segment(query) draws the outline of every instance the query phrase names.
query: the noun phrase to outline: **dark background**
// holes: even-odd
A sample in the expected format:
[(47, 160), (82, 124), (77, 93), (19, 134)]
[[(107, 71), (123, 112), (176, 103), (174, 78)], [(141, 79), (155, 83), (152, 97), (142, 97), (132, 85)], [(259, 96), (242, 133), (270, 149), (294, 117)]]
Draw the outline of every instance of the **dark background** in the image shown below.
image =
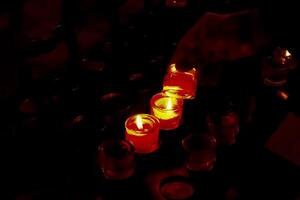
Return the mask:
[[(36, 193), (37, 199), (94, 199), (98, 196), (106, 195), (108, 199), (115, 199), (117, 195), (105, 191), (127, 190), (126, 197), (131, 198), (137, 197), (148, 199), (147, 186), (143, 184), (143, 177), (154, 169), (158, 170), (181, 165), (181, 160), (177, 161), (177, 155), (170, 156), (172, 151), (178, 151), (179, 158), (182, 153), (176, 144), (187, 132), (200, 131), (197, 125), (211, 109), (222, 109), (229, 99), (237, 104), (240, 116), (247, 110), (250, 96), (255, 96), (257, 109), (252, 124), (242, 123), (242, 130), (237, 144), (229, 148), (220, 148), (217, 168), (207, 179), (213, 186), (208, 188), (203, 198), (210, 199), (226, 199), (226, 190), (233, 187), (240, 199), (294, 199), (299, 193), (299, 168), (269, 152), (263, 147), (266, 141), (276, 129), (288, 111), (297, 111), (297, 99), (287, 103), (276, 98), (274, 90), (263, 87), (259, 81), (259, 64), (262, 57), (271, 53), (270, 49), (278, 45), (292, 48), (298, 57), (298, 21), (299, 11), (294, 0), (274, 1), (190, 1), (190, 6), (184, 9), (169, 9), (160, 4), (149, 6), (125, 22), (120, 21), (117, 9), (123, 2), (114, 4), (109, 1), (96, 1), (96, 6), (83, 7), (80, 0), (70, 1), (65, 0), (56, 15), (60, 16), (55, 29), (49, 33), (41, 31), (35, 38), (29, 37), (30, 28), (23, 27), (26, 16), (23, 9), (26, 1), (0, 1), (1, 16), (0, 41), (0, 64), (1, 156), (1, 180), (3, 188), (2, 199)], [(188, 29), (207, 11), (226, 13), (242, 10), (250, 8), (258, 8), (264, 22), (265, 31), (269, 34), (273, 42), (261, 55), (221, 64), (228, 66), (222, 84), (215, 88), (200, 88), (197, 100), (186, 105), (185, 117), (189, 123), (177, 131), (177, 137), (163, 139), (170, 142), (170, 148), (164, 148), (152, 158), (138, 158), (141, 167), (135, 177), (124, 184), (106, 183), (100, 176), (95, 162), (97, 146), (104, 139), (110, 137), (123, 137), (123, 119), (133, 113), (147, 111), (148, 101), (152, 95), (159, 91), (166, 67), (175, 49), (176, 44)], [(86, 41), (81, 42), (79, 33), (88, 32), (82, 38), (89, 38), (92, 34), (99, 35), (98, 29), (88, 28), (89, 23), (93, 18), (103, 19), (100, 31), (108, 24), (109, 29), (103, 38), (92, 40), (85, 48)], [(112, 103), (111, 107), (99, 101), (99, 97), (109, 92), (119, 92), (125, 97), (119, 101)], [(297, 92), (299, 79), (296, 75), (289, 84), (287, 89)], [(120, 115), (117, 107), (131, 107)], [(130, 80), (132, 74), (139, 74), (143, 78)], [(106, 115), (112, 115), (113, 120), (106, 120)], [(66, 47), (60, 49), (59, 43)], [(241, 74), (238, 79), (234, 74)], [(135, 191), (133, 187), (140, 188)], [(164, 161), (164, 165), (158, 164)]]

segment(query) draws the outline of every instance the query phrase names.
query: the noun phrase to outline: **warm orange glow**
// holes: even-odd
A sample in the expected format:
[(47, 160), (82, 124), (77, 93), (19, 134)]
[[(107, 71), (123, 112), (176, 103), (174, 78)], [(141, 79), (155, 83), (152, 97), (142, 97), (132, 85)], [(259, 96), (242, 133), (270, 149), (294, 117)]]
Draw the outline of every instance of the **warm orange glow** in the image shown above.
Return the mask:
[(191, 72), (195, 77), (197, 72), (196, 68), (192, 68)]
[(278, 96), (284, 100), (288, 100), (289, 96), (286, 92), (282, 91), (279, 91), (278, 94)]
[(137, 115), (136, 120), (136, 122), (138, 129), (142, 130), (143, 129), (143, 125), (142, 118), (140, 115)]
[(158, 118), (160, 121), (160, 128), (163, 130), (170, 130), (178, 128), (180, 125), (183, 107), (183, 99), (179, 99), (172, 97), (166, 96), (166, 95), (162, 93), (158, 93), (151, 98), (151, 114)]
[(166, 109), (171, 110), (173, 107), (172, 100), (170, 97), (167, 102)]

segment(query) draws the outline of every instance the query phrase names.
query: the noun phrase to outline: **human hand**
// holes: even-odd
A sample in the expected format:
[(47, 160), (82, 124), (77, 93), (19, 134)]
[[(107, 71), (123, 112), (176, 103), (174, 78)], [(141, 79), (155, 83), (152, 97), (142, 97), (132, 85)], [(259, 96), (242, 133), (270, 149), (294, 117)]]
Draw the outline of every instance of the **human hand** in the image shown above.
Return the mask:
[(255, 55), (259, 50), (262, 47), (270, 41), (260, 26), (257, 11), (252, 10), (228, 14), (205, 13), (198, 21), (184, 36), (178, 44), (174, 54), (171, 60), (171, 63), (175, 63), (179, 66), (192, 67), (198, 67), (201, 71), (205, 66), (225, 61), (230, 61)]

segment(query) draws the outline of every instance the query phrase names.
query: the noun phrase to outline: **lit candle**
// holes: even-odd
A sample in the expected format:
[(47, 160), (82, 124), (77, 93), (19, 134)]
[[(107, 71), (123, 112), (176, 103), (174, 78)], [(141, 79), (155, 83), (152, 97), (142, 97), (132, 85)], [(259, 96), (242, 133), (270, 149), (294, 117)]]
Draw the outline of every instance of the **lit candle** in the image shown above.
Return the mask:
[(127, 119), (125, 123), (126, 133), (126, 139), (130, 141), (134, 144), (136, 152), (145, 154), (146, 153), (150, 153), (158, 149), (159, 147), (159, 134), (160, 124), (158, 119), (154, 116), (146, 114), (139, 114), (131, 117)]
[(174, 97), (167, 96), (163, 93), (159, 93), (159, 94), (154, 95), (151, 100), (151, 113), (160, 120), (160, 128), (164, 130), (170, 130), (178, 128), (180, 124), (183, 108), (183, 99), (179, 99)]
[(169, 96), (173, 96), (178, 98), (191, 99), (195, 98), (196, 94), (197, 84), (197, 72), (195, 68), (192, 68), (191, 70), (183, 72), (184, 71), (180, 71), (176, 68), (176, 64), (172, 64), (169, 69), (167, 74), (164, 79), (163, 90), (163, 92)]
[(172, 8), (182, 8), (186, 7), (188, 2), (186, 1), (188, 0), (166, 0), (166, 6)]

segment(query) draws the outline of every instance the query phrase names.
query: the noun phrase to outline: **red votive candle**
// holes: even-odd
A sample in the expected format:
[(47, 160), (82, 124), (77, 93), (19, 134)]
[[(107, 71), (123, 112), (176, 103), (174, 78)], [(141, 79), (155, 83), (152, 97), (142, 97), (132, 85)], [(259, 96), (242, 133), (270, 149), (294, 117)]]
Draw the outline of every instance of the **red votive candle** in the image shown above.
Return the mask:
[(163, 88), (163, 92), (169, 96), (173, 96), (179, 98), (190, 99), (194, 99), (196, 95), (197, 83), (197, 72), (195, 68), (194, 68), (189, 71), (178, 71), (175, 64), (172, 64), (169, 69), (167, 74), (164, 79)]
[(153, 96), (150, 103), (151, 103), (151, 114), (158, 118), (160, 122), (160, 128), (163, 130), (170, 130), (178, 128), (180, 126), (183, 108), (183, 99), (179, 99), (171, 96), (168, 96), (162, 93), (160, 93)]
[(146, 154), (149, 153), (153, 152), (159, 148), (159, 135), (160, 123), (158, 119), (154, 116), (146, 114), (139, 114), (131, 117), (127, 119), (125, 123), (126, 133), (126, 139), (133, 143), (134, 144), (136, 153)]

